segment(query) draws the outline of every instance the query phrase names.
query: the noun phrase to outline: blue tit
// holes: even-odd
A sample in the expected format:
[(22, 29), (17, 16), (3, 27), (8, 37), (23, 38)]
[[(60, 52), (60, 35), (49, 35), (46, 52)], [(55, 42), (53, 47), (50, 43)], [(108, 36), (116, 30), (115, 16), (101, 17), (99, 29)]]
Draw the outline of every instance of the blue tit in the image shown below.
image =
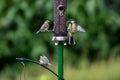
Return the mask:
[(44, 56), (40, 56), (40, 61), (39, 59), (40, 63), (40, 64), (47, 65), (51, 66), (52, 65), (49, 61), (47, 57), (43, 55)]
[(69, 39), (68, 44), (71, 45), (75, 45), (75, 41), (73, 36), (76, 31), (76, 26), (70, 22), (68, 25), (67, 32), (68, 30)]
[(85, 29), (80, 26), (81, 25), (75, 24), (77, 23), (73, 20), (69, 20), (71, 21), (68, 21), (68, 26), (67, 30), (69, 35), (69, 39), (68, 44), (71, 45), (75, 45), (76, 43), (73, 36), (74, 36), (75, 32), (80, 31), (81, 32), (85, 32)]
[(48, 20), (47, 19), (44, 23), (36, 33), (37, 34), (40, 32), (48, 32), (49, 24), (50, 21)]

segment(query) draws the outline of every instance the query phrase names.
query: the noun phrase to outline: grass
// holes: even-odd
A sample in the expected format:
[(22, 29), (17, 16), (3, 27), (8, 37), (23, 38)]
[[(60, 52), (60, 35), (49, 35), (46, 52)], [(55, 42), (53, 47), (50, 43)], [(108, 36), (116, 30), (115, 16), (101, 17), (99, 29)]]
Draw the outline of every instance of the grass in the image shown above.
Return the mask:
[[(94, 63), (90, 65), (87, 60), (81, 60), (83, 61), (79, 62), (79, 65), (78, 66), (74, 66), (74, 63), (73, 65), (69, 64), (71, 63), (65, 62), (64, 67), (64, 74), (65, 80), (120, 80), (120, 60), (119, 58), (117, 59), (111, 59), (107, 61), (101, 61)], [(21, 77), (22, 76), (21, 80), (56, 80), (58, 79), (53, 75), (41, 67), (40, 67), (36, 65), (28, 64), (25, 70), (25, 79), (24, 78), (24, 71), (20, 72), (20, 71), (21, 66), (20, 66), (15, 69), (11, 69), (11, 67), (6, 67), (6, 69), (1, 72), (0, 75), (0, 80), (20, 80), (20, 74), (21, 73), (22, 73)], [(49, 67), (52, 68), (56, 73), (57, 71), (57, 65), (55, 61), (53, 61), (53, 66)], [(19, 71), (18, 69), (19, 67)]]
[(65, 69), (66, 74), (65, 75), (67, 80), (120, 80), (120, 60), (114, 60), (112, 59), (107, 62), (103, 61), (102, 61), (98, 63), (95, 63), (89, 66), (88, 64), (84, 64), (85, 63), (87, 62), (83, 62), (83, 65), (82, 64), (80, 68), (80, 65), (78, 69), (77, 69), (73, 67), (69, 67)]

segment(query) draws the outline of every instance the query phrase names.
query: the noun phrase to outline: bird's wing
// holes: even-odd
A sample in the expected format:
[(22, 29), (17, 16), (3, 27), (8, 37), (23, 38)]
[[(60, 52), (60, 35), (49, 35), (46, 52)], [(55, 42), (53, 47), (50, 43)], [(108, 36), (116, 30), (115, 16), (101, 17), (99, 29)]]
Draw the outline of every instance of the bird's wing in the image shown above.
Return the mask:
[(44, 59), (46, 63), (49, 63), (49, 61), (47, 57), (45, 56), (43, 56)]
[(44, 30), (50, 26), (43, 24), (40, 29), (40, 30)]
[(49, 61), (49, 60), (45, 55), (44, 58), (46, 62), (46, 65), (47, 63), (50, 67), (52, 65)]
[(40, 61), (42, 64), (47, 64), (47, 62), (45, 58), (43, 57), (45, 56), (41, 56)]
[(84, 28), (83, 28), (79, 25), (77, 25), (77, 31), (84, 32), (86, 32)]
[(49, 61), (47, 57), (46, 56), (42, 56), (43, 65), (44, 64), (46, 64), (50, 66), (52, 65)]
[(42, 31), (43, 31), (48, 28), (49, 28), (49, 25), (46, 25), (44, 23), (36, 33), (37, 34)]

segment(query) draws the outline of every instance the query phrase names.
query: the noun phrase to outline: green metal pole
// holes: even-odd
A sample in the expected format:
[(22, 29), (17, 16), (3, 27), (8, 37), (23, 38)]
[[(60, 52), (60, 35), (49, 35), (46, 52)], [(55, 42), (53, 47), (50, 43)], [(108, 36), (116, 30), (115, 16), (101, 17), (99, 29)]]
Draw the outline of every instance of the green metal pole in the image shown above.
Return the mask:
[[(64, 43), (60, 42), (58, 44), (58, 74), (62, 79), (63, 77), (63, 44)], [(58, 80), (63, 80), (59, 78)]]

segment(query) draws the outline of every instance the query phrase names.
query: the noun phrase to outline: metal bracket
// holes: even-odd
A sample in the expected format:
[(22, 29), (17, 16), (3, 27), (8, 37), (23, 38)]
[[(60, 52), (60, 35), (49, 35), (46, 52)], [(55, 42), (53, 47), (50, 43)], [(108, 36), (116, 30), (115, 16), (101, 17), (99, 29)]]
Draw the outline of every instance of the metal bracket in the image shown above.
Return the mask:
[(60, 36), (58, 37), (59, 36), (54, 36), (52, 39), (52, 41), (55, 41), (55, 45), (59, 45), (57, 44), (62, 41), (64, 45), (67, 45), (66, 41), (67, 39), (67, 37)]
[(53, 36), (52, 41), (66, 41), (67, 39), (67, 37), (63, 36)]

